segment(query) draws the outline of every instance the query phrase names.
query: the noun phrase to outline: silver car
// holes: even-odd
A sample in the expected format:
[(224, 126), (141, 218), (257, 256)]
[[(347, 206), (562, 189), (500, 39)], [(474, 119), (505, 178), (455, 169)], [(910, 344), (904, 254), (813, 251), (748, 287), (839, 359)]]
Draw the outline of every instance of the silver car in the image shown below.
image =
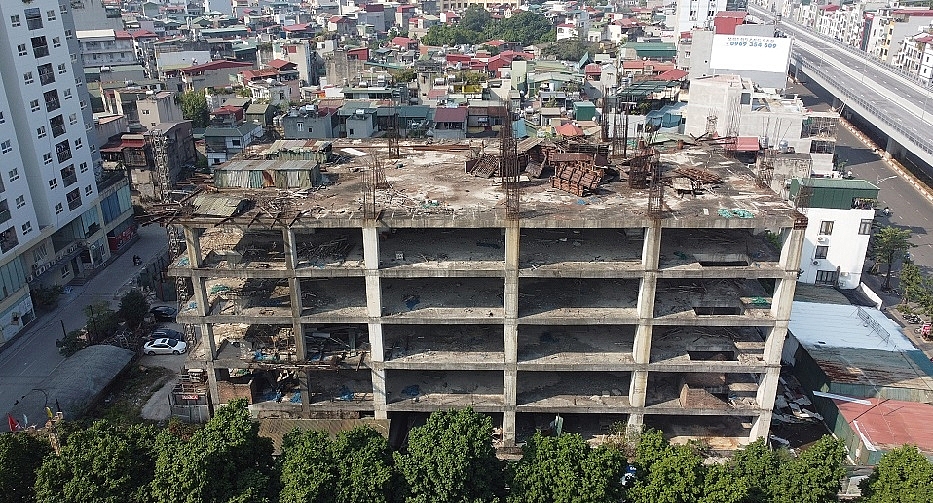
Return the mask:
[(163, 354), (173, 354), (178, 355), (186, 352), (187, 345), (184, 341), (167, 338), (160, 338), (145, 343), (143, 347), (143, 353), (148, 355)]

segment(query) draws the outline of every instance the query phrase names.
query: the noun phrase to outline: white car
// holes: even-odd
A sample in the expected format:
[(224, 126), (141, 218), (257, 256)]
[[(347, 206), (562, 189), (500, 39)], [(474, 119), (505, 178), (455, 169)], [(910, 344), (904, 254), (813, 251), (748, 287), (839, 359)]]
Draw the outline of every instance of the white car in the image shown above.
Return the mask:
[(143, 353), (148, 355), (163, 354), (173, 354), (178, 355), (186, 352), (187, 345), (184, 341), (167, 338), (159, 338), (145, 343), (143, 347)]

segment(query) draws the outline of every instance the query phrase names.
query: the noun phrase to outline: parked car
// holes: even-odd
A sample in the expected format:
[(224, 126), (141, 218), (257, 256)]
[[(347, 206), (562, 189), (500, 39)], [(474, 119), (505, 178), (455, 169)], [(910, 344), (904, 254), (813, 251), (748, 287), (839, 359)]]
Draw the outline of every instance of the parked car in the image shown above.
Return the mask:
[(150, 309), (149, 313), (153, 315), (154, 320), (158, 322), (174, 322), (176, 317), (177, 311), (174, 307), (168, 306), (157, 306)]
[(164, 338), (170, 339), (178, 341), (184, 341), (185, 339), (184, 334), (178, 331), (168, 328), (161, 327), (156, 329), (149, 335), (148, 340), (151, 341)]
[(187, 344), (183, 341), (166, 338), (162, 338), (151, 341), (145, 343), (143, 347), (143, 352), (148, 355), (163, 354), (173, 354), (178, 355), (186, 352), (187, 348)]

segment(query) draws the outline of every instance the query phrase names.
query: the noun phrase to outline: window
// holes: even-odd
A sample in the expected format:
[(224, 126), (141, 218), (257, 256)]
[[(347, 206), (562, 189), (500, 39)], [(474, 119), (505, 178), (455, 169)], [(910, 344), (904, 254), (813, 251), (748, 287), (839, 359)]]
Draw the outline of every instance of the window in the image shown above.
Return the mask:
[(8, 176), (11, 183), (12, 182), (18, 180), (20, 176), (18, 172), (18, 168), (14, 168), (8, 172)]
[(55, 76), (51, 63), (40, 65), (38, 68), (39, 77), (40, 81), (43, 86), (51, 84), (55, 82)]
[(50, 119), (50, 123), (52, 130), (53, 137), (57, 137), (65, 133), (66, 131), (63, 118), (60, 114)]
[(18, 208), (22, 208), (26, 203), (23, 195), (21, 195), (16, 198), (16, 207)]
[(87, 196), (91, 196), (93, 192), (93, 187), (90, 185), (89, 185), (85, 187), (85, 195)]
[(46, 105), (47, 111), (51, 112), (61, 107), (60, 102), (58, 96), (57, 90), (52, 90), (44, 93), (43, 94)]
[(88, 170), (88, 166), (86, 162), (82, 162), (80, 165), (80, 172), (83, 173), (87, 172)]
[(51, 153), (47, 153), (43, 155), (43, 160), (45, 165), (51, 164), (53, 159)]
[(858, 234), (861, 235), (871, 235), (872, 226), (874, 221), (871, 219), (862, 219), (860, 223)]
[(42, 36), (31, 38), (31, 43), (35, 57), (38, 58), (49, 56), (49, 52), (47, 44), (46, 37)]
[(819, 233), (821, 235), (831, 235), (833, 230), (833, 226), (834, 222), (832, 221), (821, 221)]
[(83, 142), (81, 138), (78, 138), (74, 140), (75, 149), (79, 149), (83, 147)]
[(297, 122), (296, 125), (298, 131), (300, 132), (304, 131), (304, 126), (303, 122)]
[(67, 6), (64, 4), (60, 4), (60, 12), (63, 14), (67, 13)]
[(38, 263), (42, 263), (48, 255), (48, 251), (45, 243), (44, 243), (37, 248), (33, 251), (34, 260), (32, 261), (38, 264)]
[(72, 30), (65, 30), (65, 34), (67, 39), (69, 39), (73, 38), (73, 34)]
[(233, 139), (232, 138), (231, 143), (233, 146), (240, 146), (241, 144), (241, 140), (239, 139)]
[(71, 148), (67, 139), (66, 139), (56, 144), (56, 152), (59, 163), (63, 163), (69, 160), (72, 156)]
[(72, 125), (76, 124), (77, 122), (76, 114), (70, 114), (69, 117), (69, 123)]
[(64, 99), (69, 99), (72, 97), (72, 93), (71, 89), (63, 89)]
[(817, 270), (815, 282), (817, 284), (830, 285), (834, 285), (838, 277), (838, 272), (835, 270)]
[(0, 111), (0, 124), (4, 124), (5, 123), (5, 119), (4, 115), (2, 111)]
[(61, 42), (60, 37), (53, 37), (53, 47), (55, 47), (56, 48), (61, 46)]
[(32, 72), (31, 71), (23, 74), (24, 84), (32, 84), (34, 81), (34, 77)]
[(38, 100), (31, 100), (30, 103), (30, 110), (34, 112), (39, 110), (40, 109), (39, 102)]
[(57, 203), (59, 204), (56, 204), (55, 209), (56, 214), (63, 212), (63, 207), (61, 203)]
[(49, 180), (48, 184), (49, 184), (50, 189), (56, 189), (58, 186), (58, 182), (57, 178), (52, 178), (54, 179)]
[(6, 154), (12, 151), (12, 145), (11, 140), (7, 140), (0, 143), (0, 153)]
[(13, 27), (17, 27), (21, 26), (21, 19), (19, 15), (11, 15), (11, 26)]
[(64, 186), (67, 187), (77, 182), (77, 179), (75, 171), (74, 165), (70, 165), (60, 170), (61, 177), (63, 182)]
[(74, 210), (80, 207), (82, 203), (80, 195), (80, 190), (76, 188), (70, 192), (66, 195), (66, 199), (70, 210)]
[(45, 126), (40, 126), (37, 130), (37, 138), (39, 139), (43, 138), (47, 136), (47, 130)]
[(18, 44), (17, 48), (18, 50), (18, 54), (19, 56), (23, 56), (27, 55), (27, 49), (26, 44)]
[(21, 228), (24, 235), (27, 234), (32, 231), (32, 229), (31, 222), (27, 221), (26, 223), (22, 224)]
[(61, 277), (62, 279), (67, 278), (70, 273), (70, 269), (68, 265), (66, 264), (61, 270)]
[(150, 110), (146, 109), (144, 109), (139, 112), (143, 115), (148, 115), (150, 114)]
[(51, 10), (47, 11), (47, 17), (48, 21), (53, 21), (57, 19), (57, 14), (55, 10)]
[(57, 68), (58, 68), (58, 73), (61, 74), (65, 74), (67, 71), (66, 65), (64, 64), (59, 64)]
[(825, 259), (827, 258), (828, 250), (829, 246), (817, 246), (816, 249), (814, 257), (816, 259)]

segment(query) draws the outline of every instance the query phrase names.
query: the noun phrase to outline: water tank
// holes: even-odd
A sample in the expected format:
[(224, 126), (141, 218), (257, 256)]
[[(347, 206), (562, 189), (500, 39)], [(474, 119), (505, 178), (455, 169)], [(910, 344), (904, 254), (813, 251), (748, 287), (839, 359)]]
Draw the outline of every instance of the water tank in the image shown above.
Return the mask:
[(778, 143), (778, 149), (780, 153), (787, 153), (789, 144), (787, 140), (781, 139)]

